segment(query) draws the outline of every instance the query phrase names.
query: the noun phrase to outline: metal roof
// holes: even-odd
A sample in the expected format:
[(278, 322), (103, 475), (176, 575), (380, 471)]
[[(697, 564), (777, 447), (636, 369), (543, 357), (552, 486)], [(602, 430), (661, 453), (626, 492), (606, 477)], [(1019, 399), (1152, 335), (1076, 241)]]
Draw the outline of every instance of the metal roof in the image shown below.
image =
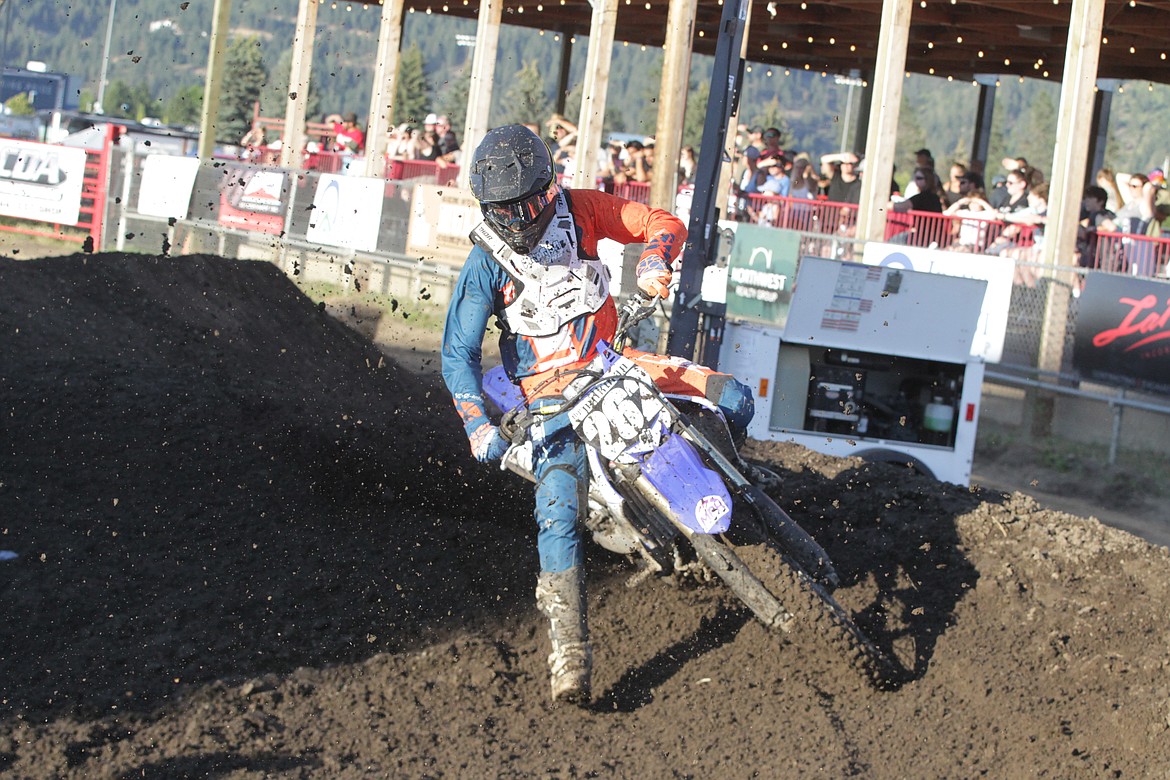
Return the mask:
[[(906, 71), (971, 81), (978, 74), (1006, 74), (1059, 80), (1062, 74), (1072, 0), (920, 0), (913, 5)], [(856, 68), (864, 78), (875, 65), (883, 0), (754, 0), (748, 36), (748, 61), (830, 74), (847, 74)], [(1170, 83), (1170, 0), (1099, 0), (1105, 3), (1103, 42), (1098, 73), (1100, 78)], [(504, 0), (503, 24), (555, 31), (574, 36), (588, 36), (592, 8), (588, 0)], [(668, 0), (619, 0), (617, 40), (660, 47), (664, 43)], [(713, 54), (723, 6), (714, 0), (697, 0), (694, 52)], [(475, 0), (407, 0), (406, 9), (476, 19), (480, 7)]]

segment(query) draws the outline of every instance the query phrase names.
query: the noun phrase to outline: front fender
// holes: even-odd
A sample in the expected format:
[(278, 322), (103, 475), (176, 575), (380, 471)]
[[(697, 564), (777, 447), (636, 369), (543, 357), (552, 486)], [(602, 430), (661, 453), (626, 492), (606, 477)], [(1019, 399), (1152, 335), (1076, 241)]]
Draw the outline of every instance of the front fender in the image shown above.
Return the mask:
[(732, 502), (725, 484), (718, 474), (705, 466), (694, 447), (677, 434), (670, 434), (655, 451), (648, 456), (642, 466), (642, 474), (665, 498), (674, 517), (685, 527), (695, 532), (707, 534), (719, 534), (729, 529), (732, 510)]

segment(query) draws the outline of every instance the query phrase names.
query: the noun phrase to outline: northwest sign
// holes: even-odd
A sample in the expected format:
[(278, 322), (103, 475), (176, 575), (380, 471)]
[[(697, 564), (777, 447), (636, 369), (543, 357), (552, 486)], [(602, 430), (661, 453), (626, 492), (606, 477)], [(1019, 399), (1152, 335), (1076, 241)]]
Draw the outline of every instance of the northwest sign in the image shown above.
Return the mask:
[(727, 317), (782, 325), (786, 319), (800, 248), (800, 235), (795, 232), (740, 223), (736, 228), (728, 263), (727, 290)]

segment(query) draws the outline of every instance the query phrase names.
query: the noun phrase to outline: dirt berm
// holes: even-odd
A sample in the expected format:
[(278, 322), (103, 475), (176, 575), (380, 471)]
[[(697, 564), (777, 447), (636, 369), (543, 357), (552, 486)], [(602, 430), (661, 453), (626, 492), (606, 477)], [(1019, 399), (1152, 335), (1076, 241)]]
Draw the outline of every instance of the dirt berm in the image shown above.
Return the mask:
[(1170, 556), (1165, 549), (1092, 521), (1046, 510), (1027, 496), (945, 486), (894, 467), (827, 458), (795, 447), (752, 444), (752, 455), (771, 461), (786, 482), (774, 497), (829, 550), (845, 580), (838, 597), (867, 631), (911, 669), (911, 679), (894, 692), (872, 691), (833, 654), (766, 633), (719, 585), (677, 590), (657, 581), (627, 589), (628, 564), (597, 549), (588, 563), (597, 703), (589, 710), (550, 707), (544, 666), (547, 638), (533, 603), (536, 561), (529, 489), (511, 476), (472, 462), (448, 398), (434, 374), (409, 371), (306, 297), (272, 265), (201, 256), (171, 258), (103, 255), (0, 262), (0, 551), (0, 598), (0, 774), (21, 778), (582, 777), (1165, 778), (1170, 762)]

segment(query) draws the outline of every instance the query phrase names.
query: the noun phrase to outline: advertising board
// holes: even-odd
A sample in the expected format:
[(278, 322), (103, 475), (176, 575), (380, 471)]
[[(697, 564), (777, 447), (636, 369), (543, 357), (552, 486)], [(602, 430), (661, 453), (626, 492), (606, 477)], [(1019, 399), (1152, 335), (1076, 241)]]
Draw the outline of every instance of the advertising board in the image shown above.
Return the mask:
[(61, 225), (76, 225), (79, 219), (86, 161), (85, 150), (23, 141), (0, 139), (0, 214)]
[(736, 227), (728, 262), (726, 290), (727, 317), (781, 326), (786, 322), (800, 251), (800, 234), (792, 231), (745, 224)]
[(218, 222), (223, 225), (240, 229), (275, 235), (284, 232), (285, 214), (288, 207), (287, 173), (278, 169), (267, 169), (238, 165), (227, 167), (227, 174), (221, 184)]
[(150, 155), (143, 159), (137, 209), (140, 214), (169, 218), (183, 219), (188, 216), (191, 196), (199, 165), (198, 158), (175, 157), (168, 155)]
[(323, 174), (318, 182), (312, 205), (312, 217), (305, 235), (308, 241), (357, 250), (371, 251), (376, 250), (385, 188), (385, 180)]
[(1170, 395), (1170, 282), (1097, 272), (1087, 274), (1085, 286), (1079, 298), (1079, 310), (1075, 328), (1073, 364), (1085, 377), (1111, 384)]

